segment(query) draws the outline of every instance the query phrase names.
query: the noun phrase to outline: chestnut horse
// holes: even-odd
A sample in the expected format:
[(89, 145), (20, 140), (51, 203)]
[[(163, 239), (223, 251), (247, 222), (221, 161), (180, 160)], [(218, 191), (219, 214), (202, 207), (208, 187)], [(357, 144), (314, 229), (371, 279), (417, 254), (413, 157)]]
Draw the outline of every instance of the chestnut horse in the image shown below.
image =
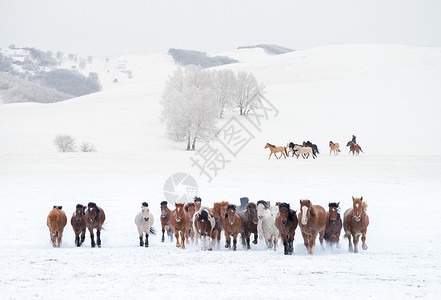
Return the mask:
[(346, 146), (348, 147), (349, 145), (350, 149), (349, 154), (351, 151), (353, 155), (353, 157), (356, 152), (358, 156), (360, 152), (360, 151), (364, 153), (359, 145), (354, 143), (355, 142), (349, 141)]
[(240, 217), (236, 211), (236, 205), (228, 205), (226, 211), (225, 216), (226, 217), (222, 219), (222, 226), (224, 230), (225, 238), (226, 241), (225, 248), (230, 248), (231, 250), (231, 235), (233, 238), (233, 251), (236, 251), (237, 239), (238, 234), (239, 234), (242, 227), (242, 221)]
[[(94, 203), (89, 201), (85, 215), (87, 227), (90, 233), (91, 243), (91, 247), (95, 247), (96, 244), (99, 247), (101, 247), (101, 240), (100, 236), (102, 228), (102, 226), (105, 221), (105, 214), (103, 209), (99, 207)], [(94, 229), (96, 229), (97, 241), (95, 245), (94, 234)]]
[[(180, 247), (185, 250), (185, 241), (188, 234), (188, 230), (190, 223), (189, 217), (187, 215), (184, 208), (184, 204), (182, 203), (175, 203), (175, 210), (172, 211), (171, 216), (170, 222), (174, 232), (176, 240), (176, 247)], [(181, 242), (179, 242), (179, 235), (181, 238)]]
[[(367, 209), (367, 203), (363, 201), (363, 197), (357, 198), (352, 197), (353, 203), (353, 207), (345, 211), (343, 225), (345, 233), (345, 237), (349, 239), (349, 252), (358, 252), (358, 248), (357, 248), (360, 236), (361, 234), (362, 244), (362, 249), (366, 250), (368, 247), (366, 243), (366, 236), (367, 228), (369, 224), (369, 218), (366, 211)], [(351, 240), (351, 234), (354, 242), (354, 248), (353, 248)]]
[(224, 201), (222, 202), (217, 202), (213, 204), (213, 210), (212, 210), (215, 220), (215, 226), (213, 229), (213, 241), (217, 247), (218, 250), (220, 247), (220, 243), (222, 228), (222, 220), (223, 220), (226, 213), (227, 208), (229, 204), (228, 202)]
[[(280, 159), (282, 156), (282, 154), (285, 158), (286, 160), (286, 157), (288, 154), (285, 147), (281, 146), (277, 147), (274, 145), (267, 143), (265, 147), (264, 147), (265, 149), (268, 148), (270, 149), (270, 153), (269, 160), (271, 156), (274, 152), (276, 159)], [(276, 153), (277, 153), (280, 152), (280, 157), (277, 157)]]
[(340, 213), (339, 203), (332, 202), (334, 203), (329, 203), (329, 211), (327, 212), (327, 216), (326, 223), (324, 239), (327, 243), (327, 244), (331, 246), (336, 245), (337, 249), (341, 248), (340, 247), (339, 240), (342, 227), (342, 221)]
[(257, 226), (258, 222), (257, 213), (257, 209), (256, 204), (251, 202), (246, 205), (246, 210), (239, 213), (242, 223), (242, 227), (240, 232), (241, 236), (242, 244), (244, 248), (247, 247), (247, 250), (251, 249), (250, 246), (250, 238), (251, 234), (255, 234), (254, 235), (253, 245), (258, 243), (258, 235)]
[[(71, 224), (75, 233), (75, 243), (77, 247), (80, 247), (82, 243), (83, 243), (85, 239), (86, 229), (86, 225), (85, 212), (87, 207), (82, 205), (83, 204), (77, 204), (76, 206), (76, 210), (73, 214), (71, 218)], [(80, 236), (81, 234), (81, 238), (80, 240)]]
[(171, 221), (171, 212), (167, 205), (167, 201), (163, 201), (160, 203), (161, 211), (161, 216), (160, 221), (161, 219), (162, 235), (161, 242), (164, 242), (165, 238), (164, 234), (166, 230), (167, 232), (168, 237), (170, 237), (170, 241), (173, 241), (173, 230), (171, 226), (170, 219)]
[(50, 212), (47, 218), (47, 225), (49, 229), (50, 233), (51, 242), (53, 247), (60, 247), (63, 231), (67, 223), (67, 219), (66, 214), (62, 210), (62, 206), (53, 206), (53, 208)]
[(194, 224), (193, 222), (194, 231), (198, 233), (202, 240), (201, 245), (201, 250), (207, 250), (211, 251), (213, 247), (212, 246), (213, 230), (215, 226), (215, 219), (212, 213), (208, 209), (204, 207), (199, 211), (194, 214)]
[(195, 241), (195, 234), (193, 229), (194, 219), (194, 215), (196, 211), (194, 203), (188, 202), (184, 207), (185, 210), (188, 217), (190, 221), (187, 238), (187, 243), (188, 243), (190, 237), (192, 243), (196, 242)]
[(318, 205), (312, 205), (311, 200), (300, 200), (300, 211), (299, 215), (300, 225), (301, 232), (304, 240), (304, 244), (308, 250), (308, 254), (312, 254), (312, 248), (314, 247), (317, 235), (319, 233), (319, 240), (321, 245), (323, 246), (323, 242), (325, 230), (326, 222), (326, 211), (322, 206)]
[(339, 149), (339, 143), (333, 143), (331, 140), (329, 143), (330, 150), (330, 154), (329, 154), (330, 156), (333, 151), (334, 153), (334, 155), (338, 155), (338, 152), (342, 152)]
[(290, 204), (286, 203), (279, 203), (278, 205), (279, 211), (276, 217), (275, 223), (278, 230), (284, 246), (284, 255), (290, 255), (294, 252), (294, 248), (293, 243), (295, 235), (295, 231), (298, 225), (298, 219), (295, 211), (290, 208)]

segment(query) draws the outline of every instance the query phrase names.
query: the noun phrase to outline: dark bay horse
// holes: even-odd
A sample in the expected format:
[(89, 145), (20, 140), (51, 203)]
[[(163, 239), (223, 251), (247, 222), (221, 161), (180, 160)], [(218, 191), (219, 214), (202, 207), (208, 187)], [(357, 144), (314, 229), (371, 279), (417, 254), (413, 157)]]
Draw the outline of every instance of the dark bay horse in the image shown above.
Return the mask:
[[(176, 247), (180, 247), (185, 250), (185, 241), (188, 234), (188, 228), (190, 224), (190, 221), (188, 216), (185, 211), (183, 203), (175, 203), (175, 210), (172, 211), (171, 216), (170, 222), (174, 232), (176, 240)], [(179, 237), (181, 237), (181, 242), (179, 241)]]
[(342, 227), (342, 221), (340, 213), (339, 203), (332, 202), (334, 203), (329, 203), (329, 211), (327, 212), (327, 216), (326, 223), (324, 239), (331, 247), (335, 245), (339, 249), (340, 247), (339, 240)]
[(53, 247), (60, 247), (62, 238), (62, 235), (65, 227), (67, 223), (67, 219), (66, 214), (62, 210), (62, 206), (53, 206), (53, 208), (50, 212), (47, 218), (47, 225), (49, 229), (50, 233), (51, 242)]
[(226, 241), (225, 248), (230, 248), (231, 250), (231, 235), (233, 238), (233, 251), (236, 251), (237, 239), (238, 234), (239, 234), (242, 227), (242, 222), (241, 218), (236, 211), (236, 205), (228, 205), (226, 211), (225, 216), (222, 221), (222, 226), (224, 230), (225, 238)]
[(164, 242), (165, 238), (164, 233), (165, 235), (165, 231), (167, 231), (167, 235), (170, 237), (170, 241), (173, 241), (173, 230), (170, 222), (171, 218), (171, 212), (167, 205), (167, 201), (163, 201), (160, 203), (161, 211), (161, 216), (160, 221), (161, 219), (162, 235), (161, 242)]
[(275, 223), (278, 230), (284, 246), (284, 255), (290, 255), (294, 252), (294, 248), (293, 243), (295, 235), (295, 231), (298, 225), (298, 219), (295, 211), (290, 208), (290, 204), (286, 203), (278, 203), (279, 211), (276, 217)]
[[(88, 207), (81, 205), (83, 204), (77, 204), (76, 206), (76, 210), (73, 214), (71, 218), (71, 224), (73, 229), (75, 233), (75, 243), (77, 247), (80, 247), (82, 243), (83, 243), (85, 239), (86, 229), (86, 220), (85, 216), (86, 208)], [(80, 236), (81, 234), (81, 238), (80, 240)]]
[[(366, 238), (367, 228), (369, 224), (369, 218), (367, 214), (367, 203), (363, 201), (363, 197), (357, 198), (352, 197), (353, 201), (353, 207), (345, 211), (343, 225), (345, 233), (345, 237), (348, 238), (349, 244), (349, 252), (358, 252), (358, 248), (357, 248), (360, 236), (362, 240), (362, 249), (366, 250), (368, 247), (366, 243)], [(351, 240), (351, 235), (354, 242), (354, 248), (353, 248)]]
[(187, 243), (190, 237), (192, 243), (194, 243), (195, 239), (195, 233), (193, 230), (194, 219), (194, 215), (196, 211), (194, 203), (188, 202), (184, 207), (185, 210), (190, 222), (187, 237)]
[(240, 234), (241, 234), (242, 245), (247, 247), (248, 251), (250, 248), (250, 238), (251, 234), (254, 234), (254, 238), (253, 243), (256, 244), (258, 243), (258, 233), (257, 229), (258, 221), (257, 212), (257, 208), (256, 204), (251, 202), (246, 205), (246, 210), (239, 213), (242, 221), (242, 226)]
[[(105, 221), (105, 214), (103, 209), (99, 207), (93, 202), (89, 202), (85, 213), (86, 223), (88, 229), (90, 233), (91, 243), (91, 247), (95, 247), (96, 244), (99, 247), (101, 247), (101, 240), (100, 236), (103, 224)], [(95, 245), (94, 234), (94, 229), (96, 229), (97, 241)]]
[(213, 210), (212, 210), (215, 220), (215, 226), (213, 229), (213, 241), (217, 247), (218, 250), (220, 246), (221, 233), (223, 228), (222, 227), (222, 222), (226, 213), (227, 208), (229, 204), (228, 202), (224, 201), (222, 202), (217, 202), (213, 204)]
[(323, 246), (323, 242), (325, 230), (326, 222), (326, 211), (322, 206), (318, 205), (312, 205), (311, 200), (300, 200), (300, 211), (299, 215), (300, 225), (301, 232), (304, 240), (304, 244), (308, 250), (308, 254), (312, 255), (312, 248), (314, 247), (317, 235), (319, 233), (319, 240), (321, 245)]

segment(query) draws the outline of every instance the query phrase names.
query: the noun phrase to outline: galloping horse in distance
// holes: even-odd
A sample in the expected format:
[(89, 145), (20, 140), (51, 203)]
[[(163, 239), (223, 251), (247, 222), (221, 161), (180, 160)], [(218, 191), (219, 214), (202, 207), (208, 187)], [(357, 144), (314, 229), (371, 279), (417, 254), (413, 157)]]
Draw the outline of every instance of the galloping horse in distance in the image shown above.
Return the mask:
[(170, 220), (171, 220), (171, 212), (167, 205), (168, 205), (167, 201), (163, 201), (160, 203), (161, 211), (161, 216), (160, 221), (161, 219), (162, 235), (161, 242), (164, 242), (165, 238), (165, 231), (167, 231), (167, 234), (170, 239), (170, 241), (173, 241), (173, 231)]
[(320, 154), (318, 149), (317, 145), (312, 143), (308, 140), (307, 142), (303, 141), (303, 146), (306, 147), (311, 147), (314, 155), (317, 156), (317, 154)]
[[(137, 227), (139, 235), (140, 245), (141, 246), (149, 247), (149, 233), (153, 235), (157, 234), (156, 233), (155, 230), (152, 226), (154, 222), (154, 218), (150, 211), (149, 212), (148, 204), (149, 203), (143, 202), (141, 206), (141, 211), (136, 215), (135, 219), (135, 223)], [(145, 231), (145, 244), (144, 242), (143, 237)]]
[[(352, 197), (353, 203), (353, 207), (345, 211), (343, 225), (345, 233), (345, 238), (348, 238), (349, 244), (349, 252), (358, 253), (358, 248), (357, 248), (360, 236), (361, 234), (362, 244), (362, 249), (366, 250), (368, 247), (366, 243), (366, 236), (367, 228), (369, 224), (369, 218), (367, 214), (367, 203), (363, 201), (363, 197), (357, 198)], [(353, 248), (351, 240), (351, 235), (354, 242), (354, 248)]]
[[(269, 160), (271, 156), (274, 152), (276, 159), (280, 159), (282, 156), (282, 155), (286, 158), (288, 154), (285, 147), (281, 146), (277, 147), (274, 145), (267, 143), (265, 147), (264, 147), (265, 149), (268, 148), (270, 149), (270, 153)], [(281, 152), (280, 157), (277, 157), (276, 153)]]
[(349, 141), (346, 146), (349, 147), (350, 147), (350, 149), (349, 154), (351, 151), (353, 155), (353, 157), (356, 152), (359, 157), (360, 150), (363, 154), (364, 153), (359, 145), (354, 143), (355, 142)]
[(290, 204), (286, 203), (282, 203), (276, 202), (280, 204), (278, 204), (279, 211), (275, 220), (275, 224), (279, 231), (284, 247), (284, 255), (290, 255), (294, 252), (294, 248), (293, 244), (295, 235), (295, 231), (298, 225), (298, 219), (295, 211), (290, 208)]
[[(102, 226), (105, 221), (105, 214), (103, 209), (99, 207), (93, 202), (89, 202), (87, 208), (85, 215), (87, 227), (90, 233), (91, 243), (91, 247), (95, 247), (96, 244), (99, 247), (101, 247), (101, 240), (100, 236), (102, 228)], [(95, 244), (94, 235), (94, 229), (96, 229), (97, 241)]]
[(294, 146), (301, 146), (301, 145), (293, 143), (294, 142), (288, 142), (286, 146), (286, 148), (290, 149), (288, 150), (288, 154), (287, 154), (289, 157), (289, 153), (292, 152), (292, 156), (293, 158), (295, 154), (298, 158), (298, 154), (296, 154), (296, 150), (294, 150)]
[[(77, 204), (76, 206), (76, 210), (73, 214), (71, 218), (71, 224), (75, 233), (75, 243), (77, 247), (81, 246), (85, 239), (86, 229), (86, 225), (85, 212), (87, 207), (82, 205), (83, 204)], [(81, 238), (80, 240), (80, 236), (81, 234)]]
[(314, 160), (316, 156), (313, 151), (311, 147), (307, 146), (305, 146), (295, 145), (293, 149), (294, 149), (295, 153), (296, 151), (297, 160), (300, 155), (305, 159), (306, 157), (306, 159), (311, 155)]
[(338, 152), (341, 152), (339, 148), (339, 143), (333, 143), (331, 140), (329, 143), (330, 150), (330, 154), (329, 154), (330, 156), (333, 151), (334, 153), (334, 155), (338, 155)]
[(322, 206), (318, 205), (312, 205), (311, 200), (300, 200), (300, 211), (299, 215), (301, 232), (304, 240), (304, 244), (308, 250), (308, 254), (312, 255), (312, 250), (315, 245), (317, 234), (319, 234), (319, 240), (321, 245), (323, 246), (323, 241), (325, 232), (326, 220), (326, 211)]
[(53, 206), (53, 208), (50, 212), (47, 218), (47, 225), (49, 229), (51, 241), (53, 247), (60, 247), (62, 239), (63, 230), (67, 223), (67, 219), (66, 214), (62, 210), (62, 206)]
[[(186, 237), (188, 233), (188, 228), (190, 224), (190, 220), (185, 211), (183, 203), (175, 203), (175, 210), (172, 211), (171, 216), (170, 222), (174, 232), (176, 240), (176, 247), (180, 247), (185, 250), (185, 243)], [(179, 235), (181, 238), (181, 243), (179, 240)]]
[(254, 238), (253, 243), (256, 244), (258, 243), (258, 237), (257, 226), (258, 222), (257, 213), (257, 209), (256, 204), (251, 202), (246, 205), (246, 210), (239, 213), (239, 215), (242, 221), (241, 236), (242, 244), (245, 249), (245, 246), (247, 250), (251, 249), (250, 246), (250, 238), (251, 234), (254, 234)]
[(339, 210), (339, 203), (331, 202), (333, 203), (329, 203), (329, 210), (327, 213), (326, 225), (324, 238), (328, 245), (332, 246), (335, 245), (338, 250), (340, 247), (339, 240), (342, 227), (342, 221)]
[(231, 250), (231, 235), (233, 238), (233, 251), (236, 251), (237, 241), (237, 237), (242, 227), (242, 223), (241, 218), (236, 211), (236, 205), (228, 205), (227, 208), (226, 212), (225, 217), (222, 221), (222, 226), (224, 230), (225, 238), (226, 241), (225, 248), (230, 248)]
[(194, 214), (194, 224), (193, 222), (194, 231), (198, 233), (201, 238), (201, 250), (207, 250), (211, 251), (213, 247), (213, 230), (215, 226), (215, 219), (212, 213), (206, 208), (202, 207), (199, 211)]

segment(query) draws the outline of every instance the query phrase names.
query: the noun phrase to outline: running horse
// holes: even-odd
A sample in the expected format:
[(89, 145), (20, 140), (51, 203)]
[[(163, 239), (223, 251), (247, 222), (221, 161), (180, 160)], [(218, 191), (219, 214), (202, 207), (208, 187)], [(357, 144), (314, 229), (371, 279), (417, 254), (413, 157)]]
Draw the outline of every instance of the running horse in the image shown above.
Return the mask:
[(47, 225), (49, 229), (50, 233), (51, 242), (53, 247), (57, 247), (59, 248), (61, 244), (62, 236), (64, 229), (67, 223), (67, 219), (66, 214), (62, 210), (62, 206), (53, 206), (53, 208), (50, 212), (47, 218)]
[(335, 245), (338, 250), (340, 247), (339, 240), (342, 227), (342, 221), (340, 213), (339, 203), (331, 202), (333, 203), (329, 203), (329, 211), (327, 212), (327, 216), (326, 223), (324, 239), (327, 243), (331, 247)]
[(277, 215), (275, 220), (275, 224), (278, 230), (284, 246), (284, 255), (290, 255), (294, 252), (294, 248), (293, 244), (295, 235), (295, 231), (298, 225), (298, 219), (295, 211), (290, 208), (290, 204), (286, 203), (279, 203), (278, 205), (279, 211)]
[[(367, 228), (369, 224), (369, 218), (367, 214), (367, 203), (363, 201), (363, 197), (357, 198), (352, 197), (353, 203), (353, 207), (345, 211), (343, 225), (345, 233), (345, 238), (348, 238), (349, 244), (349, 252), (359, 253), (357, 248), (360, 236), (362, 241), (362, 249), (366, 250), (368, 247), (366, 243), (366, 236)], [(351, 241), (351, 240), (351, 235), (354, 243), (354, 248)]]
[[(85, 212), (87, 207), (82, 205), (83, 204), (77, 204), (76, 206), (76, 210), (73, 214), (71, 218), (71, 224), (73, 229), (75, 233), (75, 243), (77, 247), (81, 246), (85, 239), (86, 230), (87, 226), (86, 225)], [(81, 239), (80, 237), (81, 234)]]
[(188, 228), (187, 243), (188, 243), (190, 237), (192, 243), (196, 242), (195, 241), (195, 234), (193, 229), (194, 219), (194, 215), (196, 211), (194, 203), (188, 202), (184, 207), (185, 210), (188, 217), (190, 221), (189, 230)]
[(246, 205), (246, 210), (239, 213), (242, 223), (242, 227), (240, 232), (241, 236), (242, 244), (244, 248), (251, 249), (250, 244), (250, 238), (251, 234), (255, 234), (254, 235), (253, 245), (258, 243), (258, 234), (257, 227), (258, 221), (257, 212), (257, 208), (256, 204), (251, 202)]
[(333, 151), (334, 153), (334, 155), (338, 155), (338, 152), (342, 152), (339, 149), (339, 143), (333, 143), (331, 140), (329, 143), (330, 150), (330, 154), (329, 154), (330, 156)]
[(167, 231), (167, 235), (170, 237), (170, 241), (173, 241), (173, 230), (170, 222), (171, 218), (171, 212), (167, 205), (168, 205), (167, 201), (162, 201), (160, 204), (161, 212), (161, 216), (160, 221), (161, 219), (162, 235), (161, 242), (164, 242), (165, 238), (165, 231)]
[(350, 149), (349, 153), (353, 152), (352, 153), (354, 157), (355, 153), (357, 153), (358, 157), (361, 150), (362, 153), (364, 153), (359, 145), (354, 143), (355, 142), (349, 141), (346, 146), (349, 147), (350, 147)]
[[(281, 146), (277, 147), (274, 145), (267, 143), (265, 147), (264, 147), (265, 149), (268, 148), (270, 149), (270, 153), (269, 160), (271, 156), (274, 152), (274, 156), (277, 158), (275, 159), (279, 159), (283, 156), (282, 155), (286, 158), (288, 154), (285, 147)], [(276, 153), (277, 153), (280, 152), (280, 157), (277, 157)]]
[[(188, 234), (188, 228), (190, 224), (190, 222), (189, 218), (186, 213), (184, 207), (184, 203), (175, 203), (175, 210), (172, 211), (170, 221), (172, 227), (175, 235), (176, 241), (176, 247), (180, 247), (185, 250), (185, 241)], [(181, 242), (179, 241), (179, 237), (181, 237)]]
[(194, 214), (194, 224), (193, 222), (194, 231), (198, 233), (198, 236), (200, 236), (202, 241), (201, 244), (201, 250), (207, 250), (211, 251), (213, 247), (213, 230), (215, 226), (215, 219), (213, 215), (207, 208), (204, 207), (199, 211)]
[[(141, 205), (141, 210), (135, 217), (135, 224), (136, 224), (139, 235), (140, 245), (141, 246), (149, 247), (149, 234), (155, 235), (156, 233), (155, 229), (152, 226), (154, 222), (154, 218), (153, 214), (149, 211), (148, 203), (144, 202)], [(145, 243), (143, 238), (145, 232)]]
[[(90, 233), (91, 242), (91, 246), (92, 248), (96, 246), (97, 245), (100, 249), (101, 245), (101, 240), (100, 233), (101, 235), (102, 226), (105, 221), (105, 214), (103, 209), (99, 207), (93, 202), (89, 202), (87, 208), (85, 215), (87, 227)], [(96, 229), (97, 241), (95, 244), (94, 235), (94, 229)]]
[(215, 226), (213, 229), (213, 238), (214, 246), (217, 246), (217, 249), (221, 248), (220, 247), (220, 242), (222, 230), (222, 221), (226, 213), (227, 208), (229, 204), (228, 202), (224, 201), (222, 202), (217, 202), (213, 204), (213, 208), (212, 211), (215, 221)]
[(226, 245), (225, 243), (225, 248), (230, 248), (231, 250), (231, 235), (233, 238), (233, 251), (236, 251), (237, 241), (237, 237), (240, 232), (242, 226), (242, 222), (240, 217), (236, 211), (236, 205), (228, 205), (227, 209), (226, 210), (225, 216), (222, 221), (222, 226), (224, 230)]
[(326, 211), (322, 206), (318, 205), (312, 205), (311, 200), (300, 200), (300, 211), (299, 215), (301, 232), (304, 240), (304, 244), (308, 250), (308, 254), (312, 255), (312, 250), (315, 245), (317, 234), (319, 234), (319, 240), (321, 245), (323, 246), (323, 241), (325, 232), (326, 220)]

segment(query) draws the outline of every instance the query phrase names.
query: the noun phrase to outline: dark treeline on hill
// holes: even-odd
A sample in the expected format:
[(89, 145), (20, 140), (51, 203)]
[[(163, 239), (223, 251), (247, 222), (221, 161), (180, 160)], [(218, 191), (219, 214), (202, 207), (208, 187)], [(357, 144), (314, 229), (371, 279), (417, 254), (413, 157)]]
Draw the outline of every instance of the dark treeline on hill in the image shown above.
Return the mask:
[(206, 68), (240, 62), (239, 61), (225, 56), (221, 56), (209, 57), (206, 53), (193, 50), (176, 49), (172, 48), (168, 50), (168, 54), (172, 56), (176, 64), (184, 66), (191, 65), (197, 65)]
[[(23, 102), (32, 102), (49, 103), (61, 101), (71, 98), (88, 94), (100, 91), (102, 87), (97, 73), (89, 73), (87, 77), (78, 70), (84, 70), (88, 64), (92, 63), (93, 58), (91, 56), (84, 58), (74, 54), (70, 54), (66, 55), (61, 52), (44, 51), (34, 48), (27, 47), (19, 48), (12, 45), (7, 49), (0, 49), (0, 79), (1, 83), (0, 90), (0, 102), (6, 103)], [(71, 66), (69, 69), (63, 68), (62, 64)]]
[(259, 45), (251, 46), (241, 46), (237, 48), (239, 49), (256, 48), (260, 48), (264, 49), (267, 53), (277, 55), (291, 52), (295, 51), (295, 50), (280, 46), (271, 44), (257, 44)]

